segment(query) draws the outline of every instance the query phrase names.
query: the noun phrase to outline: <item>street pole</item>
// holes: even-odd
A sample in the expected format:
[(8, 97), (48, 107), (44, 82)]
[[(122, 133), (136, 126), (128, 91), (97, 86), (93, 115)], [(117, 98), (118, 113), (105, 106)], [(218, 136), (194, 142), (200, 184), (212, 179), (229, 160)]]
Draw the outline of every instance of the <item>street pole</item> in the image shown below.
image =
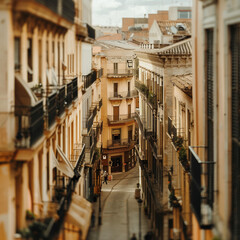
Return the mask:
[(142, 199), (140, 198), (138, 199), (139, 209), (139, 240), (141, 240), (141, 209)]
[(99, 189), (100, 187), (99, 194), (99, 206), (98, 221), (98, 222), (99, 227), (102, 223), (101, 212), (101, 173), (100, 162), (100, 158), (99, 161)]

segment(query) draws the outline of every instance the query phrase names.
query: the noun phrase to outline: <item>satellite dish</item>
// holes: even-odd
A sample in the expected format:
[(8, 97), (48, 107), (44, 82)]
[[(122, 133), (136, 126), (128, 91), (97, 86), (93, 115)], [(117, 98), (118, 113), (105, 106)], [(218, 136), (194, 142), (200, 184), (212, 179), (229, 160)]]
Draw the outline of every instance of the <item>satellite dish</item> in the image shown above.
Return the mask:
[(176, 27), (175, 26), (171, 26), (171, 32), (174, 34), (176, 34), (178, 31)]

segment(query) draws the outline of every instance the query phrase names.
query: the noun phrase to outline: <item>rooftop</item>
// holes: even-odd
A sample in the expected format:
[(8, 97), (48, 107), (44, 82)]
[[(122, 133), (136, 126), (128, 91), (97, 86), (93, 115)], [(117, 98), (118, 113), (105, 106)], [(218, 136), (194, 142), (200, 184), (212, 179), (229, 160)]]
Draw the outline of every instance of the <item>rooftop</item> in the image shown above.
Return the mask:
[(191, 19), (189, 20), (181, 20), (173, 21), (171, 20), (157, 21), (157, 23), (163, 35), (191, 35), (191, 30), (192, 32), (191, 25)]

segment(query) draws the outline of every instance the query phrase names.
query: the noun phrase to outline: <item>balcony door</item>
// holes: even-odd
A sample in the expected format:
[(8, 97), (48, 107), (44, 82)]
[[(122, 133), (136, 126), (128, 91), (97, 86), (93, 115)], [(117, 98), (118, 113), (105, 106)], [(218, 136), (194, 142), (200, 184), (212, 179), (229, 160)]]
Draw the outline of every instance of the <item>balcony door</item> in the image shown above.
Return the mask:
[(114, 156), (112, 157), (111, 158), (112, 165), (111, 169), (111, 172), (122, 172), (122, 156)]
[(130, 82), (128, 82), (128, 92), (127, 96), (130, 97)]
[(132, 118), (131, 117), (131, 104), (129, 104), (128, 107), (128, 119)]
[(113, 119), (114, 121), (118, 121), (119, 119), (119, 106), (114, 106), (113, 109)]
[(114, 63), (114, 74), (118, 74), (118, 63)]
[(112, 132), (112, 145), (114, 146), (115, 145), (119, 145), (121, 142), (121, 129), (113, 129)]
[(118, 97), (118, 83), (114, 83), (114, 87), (113, 85), (114, 91), (114, 97)]

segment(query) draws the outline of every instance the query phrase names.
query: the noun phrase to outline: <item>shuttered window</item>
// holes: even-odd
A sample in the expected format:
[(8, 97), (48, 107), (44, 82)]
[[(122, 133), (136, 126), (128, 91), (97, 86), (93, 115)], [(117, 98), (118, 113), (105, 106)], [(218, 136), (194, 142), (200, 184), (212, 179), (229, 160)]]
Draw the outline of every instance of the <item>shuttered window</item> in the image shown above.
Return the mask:
[(240, 239), (240, 183), (240, 124), (240, 23), (231, 27), (231, 74), (232, 80), (231, 84), (232, 90), (232, 107), (231, 105), (232, 111), (232, 235), (233, 233), (232, 239), (235, 240)]
[[(206, 56), (206, 69), (207, 91), (207, 133), (208, 155), (208, 161), (214, 161), (214, 153), (213, 155), (214, 149), (214, 93), (213, 72), (213, 29), (208, 29), (206, 32), (207, 47)], [(207, 192), (208, 190), (207, 199), (208, 203), (212, 208), (213, 202), (213, 175), (214, 173), (213, 168), (213, 164), (209, 164), (208, 175), (208, 180), (207, 187), (208, 185)]]

